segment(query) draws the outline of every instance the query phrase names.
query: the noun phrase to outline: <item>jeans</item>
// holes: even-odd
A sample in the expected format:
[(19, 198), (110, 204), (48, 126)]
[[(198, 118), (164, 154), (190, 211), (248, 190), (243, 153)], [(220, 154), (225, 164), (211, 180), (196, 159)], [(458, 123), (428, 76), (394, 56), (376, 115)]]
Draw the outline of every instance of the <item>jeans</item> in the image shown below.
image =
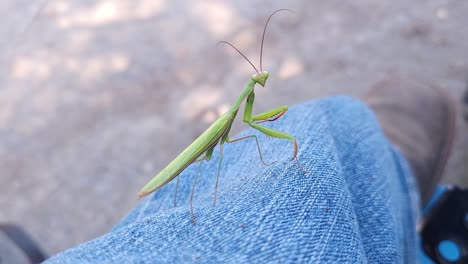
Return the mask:
[(264, 125), (296, 136), (299, 146), (298, 159), (306, 172), (300, 170), (295, 161), (291, 161), (293, 154), (293, 142), (283, 139), (271, 139), (251, 128), (237, 136), (253, 134), (258, 135), (264, 158), (267, 162), (278, 161), (267, 168), (260, 161), (254, 138), (224, 145), (224, 156), (219, 183), (217, 205), (213, 207), (213, 195), (219, 156), (218, 148), (214, 153), (211, 161), (203, 163), (196, 186), (194, 198), (194, 209), (197, 225), (191, 223), (189, 201), (191, 188), (198, 164), (193, 164), (179, 175), (178, 207), (173, 207), (173, 201), (176, 181), (174, 180), (144, 200), (107, 234), (61, 253), (49, 259), (47, 263), (185, 263), (189, 262), (206, 263), (418, 263), (418, 241), (416, 225), (420, 213), (418, 191), (406, 160), (383, 134), (372, 111), (358, 100), (344, 96), (339, 96), (311, 101), (292, 108), (279, 120)]

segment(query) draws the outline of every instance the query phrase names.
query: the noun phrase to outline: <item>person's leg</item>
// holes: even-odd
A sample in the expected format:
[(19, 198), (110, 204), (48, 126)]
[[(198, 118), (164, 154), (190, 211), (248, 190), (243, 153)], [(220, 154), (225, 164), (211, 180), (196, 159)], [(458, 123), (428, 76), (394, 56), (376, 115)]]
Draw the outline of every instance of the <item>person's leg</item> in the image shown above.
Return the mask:
[[(215, 151), (212, 161), (204, 164), (197, 185), (194, 202), (197, 224), (193, 225), (190, 218), (189, 203), (190, 187), (197, 166), (190, 166), (180, 175), (178, 207), (173, 207), (174, 180), (144, 201), (108, 234), (64, 252), (50, 259), (50, 263), (108, 262), (169, 263), (189, 262), (212, 263), (274, 262), (281, 263), (411, 263), (417, 260), (417, 235), (415, 230), (418, 213), (418, 195), (411, 173), (405, 160), (384, 136), (372, 112), (362, 103), (350, 97), (334, 97), (326, 99), (316, 100), (294, 107), (280, 120), (266, 125), (294, 135), (299, 142), (299, 160), (308, 174), (303, 173), (291, 159), (294, 150), (289, 140), (269, 139), (258, 133), (266, 161), (280, 160), (272, 166), (265, 167), (258, 158), (256, 145), (248, 141), (225, 145), (224, 160), (218, 191), (218, 203), (216, 207), (212, 205), (218, 155)], [(249, 129), (240, 135), (257, 133)]]

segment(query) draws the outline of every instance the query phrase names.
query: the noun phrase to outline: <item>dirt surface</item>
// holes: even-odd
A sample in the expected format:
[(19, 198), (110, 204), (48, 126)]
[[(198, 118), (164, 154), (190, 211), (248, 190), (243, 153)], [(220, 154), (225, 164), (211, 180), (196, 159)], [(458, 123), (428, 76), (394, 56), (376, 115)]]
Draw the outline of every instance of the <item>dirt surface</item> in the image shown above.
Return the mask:
[[(259, 43), (266, 18), (273, 10), (286, 7), (295, 10), (297, 14), (280, 13), (271, 22), (265, 42), (264, 66), (271, 73), (266, 89), (257, 89), (256, 112), (280, 105), (297, 103), (321, 96), (340, 94), (360, 95), (371, 85), (384, 77), (400, 74), (431, 81), (443, 87), (458, 100), (468, 75), (468, 2), (435, 0), (419, 1), (390, 0), (322, 1), (230, 1), (130, 0), (110, 1), (98, 0), (50, 1), (6, 0), (0, 3), (1, 24), (0, 85), (0, 222), (15, 222), (26, 228), (51, 254), (106, 232), (137, 203), (136, 194), (140, 187), (187, 145), (235, 100), (253, 72), (252, 68), (237, 54), (227, 47), (215, 48), (218, 40), (229, 40), (258, 64)], [(468, 177), (467, 154), (462, 151), (468, 147), (467, 126), (460, 122), (455, 154), (450, 161), (448, 173), (450, 182), (461, 182)], [(235, 132), (246, 126), (237, 124)]]

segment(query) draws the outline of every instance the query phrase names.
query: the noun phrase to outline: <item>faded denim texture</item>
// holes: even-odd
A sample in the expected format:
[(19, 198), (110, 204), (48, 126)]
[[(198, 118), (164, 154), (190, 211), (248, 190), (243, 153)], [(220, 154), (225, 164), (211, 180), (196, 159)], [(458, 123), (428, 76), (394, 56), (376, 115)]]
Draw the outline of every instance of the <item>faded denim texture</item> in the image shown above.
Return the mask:
[(290, 160), (293, 154), (293, 146), (290, 141), (279, 139), (270, 139), (251, 129), (240, 134), (258, 134), (265, 161), (279, 161), (268, 167), (263, 166), (259, 159), (255, 143), (253, 139), (225, 145), (223, 165), (219, 184), (217, 205), (213, 207), (213, 193), (219, 154), (217, 149), (211, 161), (203, 163), (202, 171), (197, 183), (194, 204), (197, 225), (192, 224), (189, 211), (189, 199), (192, 181), (198, 165), (191, 165), (180, 176), (178, 207), (173, 208), (174, 180), (145, 200), (107, 234), (61, 253), (49, 260), (49, 263), (184, 263), (190, 262), (209, 263), (417, 263), (417, 243), (416, 222), (419, 215), (419, 199), (415, 184), (406, 161), (384, 136), (373, 113), (362, 103), (352, 98), (342, 96), (316, 100), (294, 107), (279, 120), (265, 125), (297, 136), (299, 146), (299, 159), (302, 165), (310, 173), (305, 174)]

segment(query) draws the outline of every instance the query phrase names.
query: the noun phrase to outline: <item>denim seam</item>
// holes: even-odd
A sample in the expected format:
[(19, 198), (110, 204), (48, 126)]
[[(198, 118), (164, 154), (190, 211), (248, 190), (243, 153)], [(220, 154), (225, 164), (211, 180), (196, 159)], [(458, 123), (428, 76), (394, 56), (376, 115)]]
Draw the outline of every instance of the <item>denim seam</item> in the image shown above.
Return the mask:
[[(356, 226), (358, 230), (357, 235), (359, 240), (360, 248), (361, 248), (366, 261), (367, 264), (369, 258), (368, 258), (366, 250), (364, 250), (364, 246), (363, 241), (361, 234), (362, 233), (360, 224), (357, 220), (358, 218), (356, 214), (354, 206), (351, 206), (350, 210), (351, 210), (354, 216), (354, 218), (356, 222)], [(329, 115), (326, 110), (325, 112), (323, 109), (322, 104), (318, 104), (319, 107), (322, 113), (326, 118), (324, 118), (324, 121), (329, 130), (331, 131), (331, 129), (329, 123)], [(341, 155), (337, 154), (336, 154), (337, 162), (337, 168), (338, 166), (340, 172), (344, 174), (343, 167), (343, 161)], [(336, 137), (334, 133), (330, 133), (330, 136), (332, 140), (333, 144), (333, 149), (335, 149), (335, 153), (338, 153), (339, 153), (337, 148)], [(349, 188), (348, 183), (345, 179), (344, 181), (345, 185), (346, 185), (346, 189), (349, 194), (351, 201), (355, 200), (352, 194), (351, 196), (351, 192)]]
[[(412, 173), (406, 165), (400, 163), (405, 160), (400, 161), (397, 155), (403, 157), (399, 151), (393, 145), (389, 143), (389, 147), (393, 157), (392, 158), (394, 161), (397, 168), (401, 173), (398, 174), (399, 178), (399, 182), (401, 186), (405, 191), (403, 193), (407, 198), (410, 202), (407, 208), (412, 212), (419, 212), (420, 208), (416, 205), (420, 202), (415, 196), (409, 186), (411, 186), (417, 190), (417, 186), (414, 181), (412, 181), (409, 177), (405, 177), (406, 173), (404, 173), (406, 167), (408, 172)], [(406, 240), (405, 254), (406, 263), (410, 263), (410, 255), (409, 251), (410, 247), (417, 248), (417, 241), (415, 241), (411, 244)], [(417, 222), (417, 216), (412, 213), (408, 215), (407, 221), (413, 224), (414, 228), (416, 228)], [(414, 254), (414, 261), (417, 261), (418, 257)], [(412, 230), (416, 235), (416, 230)], [(413, 177), (413, 174), (408, 176)]]

